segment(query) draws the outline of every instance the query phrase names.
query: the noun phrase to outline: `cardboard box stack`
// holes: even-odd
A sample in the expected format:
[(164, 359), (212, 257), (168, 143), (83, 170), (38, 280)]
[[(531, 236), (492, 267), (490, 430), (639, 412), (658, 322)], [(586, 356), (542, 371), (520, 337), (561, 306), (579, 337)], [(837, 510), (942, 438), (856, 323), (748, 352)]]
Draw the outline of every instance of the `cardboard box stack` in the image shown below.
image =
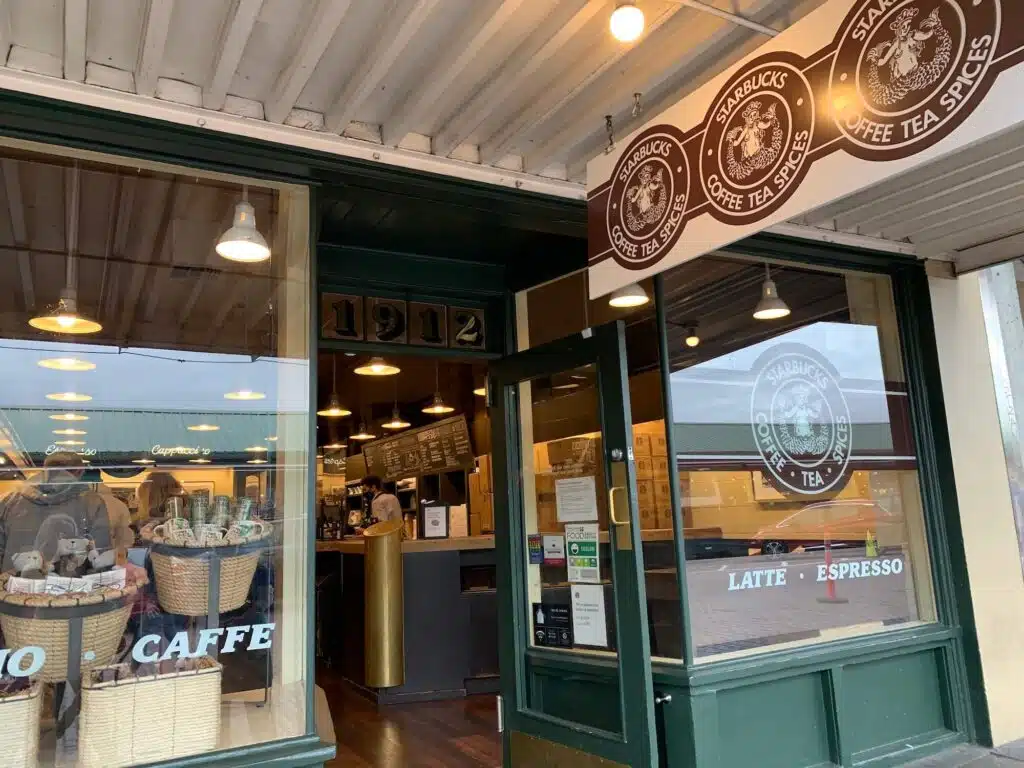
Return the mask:
[(653, 421), (634, 425), (633, 443), (638, 485), (638, 503), (642, 529), (672, 529), (672, 518), (668, 456), (666, 434), (664, 421)]
[(484, 455), (477, 458), (477, 471), (468, 475), (469, 493), (469, 535), (478, 535), (494, 533), (493, 486), (491, 455)]
[(552, 441), (546, 444), (547, 460), (549, 462), (552, 482), (551, 489), (551, 500), (554, 510), (555, 530), (562, 529), (557, 521), (557, 510), (554, 506), (555, 499), (554, 492), (557, 479), (593, 476), (595, 480), (598, 514), (598, 522), (602, 529), (606, 529), (608, 525), (607, 486), (604, 475), (603, 445), (600, 437), (581, 436)]

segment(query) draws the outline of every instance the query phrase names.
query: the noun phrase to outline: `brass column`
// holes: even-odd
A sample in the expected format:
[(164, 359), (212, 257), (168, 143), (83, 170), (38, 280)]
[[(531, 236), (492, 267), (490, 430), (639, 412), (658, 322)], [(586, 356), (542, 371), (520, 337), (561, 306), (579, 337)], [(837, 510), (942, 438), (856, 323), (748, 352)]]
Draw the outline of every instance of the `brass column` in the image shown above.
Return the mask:
[(374, 524), (365, 531), (365, 666), (366, 686), (374, 688), (387, 688), (404, 684), (404, 619), (402, 538), (403, 522), (399, 519)]

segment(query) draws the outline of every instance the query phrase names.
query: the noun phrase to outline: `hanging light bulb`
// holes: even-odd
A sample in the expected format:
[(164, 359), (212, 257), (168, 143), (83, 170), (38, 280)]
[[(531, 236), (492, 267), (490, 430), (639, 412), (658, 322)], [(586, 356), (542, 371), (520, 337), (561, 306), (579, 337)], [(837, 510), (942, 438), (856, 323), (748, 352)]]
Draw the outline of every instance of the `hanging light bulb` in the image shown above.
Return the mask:
[(451, 406), (445, 404), (439, 392), (435, 394), (435, 395), (431, 405), (423, 408), (423, 413), (434, 415), (446, 414), (454, 411), (455, 409)]
[(38, 361), (37, 365), (43, 368), (67, 372), (81, 372), (95, 370), (96, 364), (87, 361), (71, 357), (62, 357), (56, 358), (45, 359)]
[(762, 285), (762, 296), (754, 310), (753, 317), (759, 320), (769, 320), (778, 319), (788, 316), (791, 311), (787, 304), (779, 297), (776, 285), (771, 279), (769, 265), (765, 264), (766, 277)]
[(405, 429), (411, 426), (410, 423), (401, 418), (397, 405), (393, 410), (391, 420), (382, 424), (381, 426), (386, 429), (393, 430)]
[(624, 1), (618, 3), (610, 18), (610, 29), (613, 36), (619, 41), (628, 43), (633, 42), (640, 38), (644, 30), (645, 22), (644, 15), (634, 2)]
[(242, 200), (236, 204), (232, 226), (220, 236), (215, 248), (217, 253), (226, 259), (238, 262), (251, 263), (261, 262), (270, 258), (271, 251), (261, 233), (256, 229), (254, 208), (247, 200), (247, 187), (242, 187)]
[(609, 305), (616, 308), (632, 308), (645, 305), (650, 301), (649, 297), (645, 290), (636, 282), (618, 289), (612, 293), (609, 299)]
[(351, 435), (351, 439), (361, 441), (365, 441), (375, 439), (376, 435), (368, 432), (365, 422), (360, 422), (359, 431), (355, 434)]
[(354, 369), (354, 372), (359, 375), (372, 376), (389, 376), (399, 374), (401, 369), (388, 363), (382, 357), (372, 357), (369, 362)]
[(687, 329), (687, 334), (685, 341), (686, 346), (690, 348), (695, 348), (700, 344), (701, 340), (697, 333), (696, 326), (692, 326)]
[(328, 418), (339, 418), (351, 415), (351, 411), (342, 406), (337, 395), (336, 378), (336, 357), (332, 353), (332, 393), (327, 407), (317, 412), (317, 415)]

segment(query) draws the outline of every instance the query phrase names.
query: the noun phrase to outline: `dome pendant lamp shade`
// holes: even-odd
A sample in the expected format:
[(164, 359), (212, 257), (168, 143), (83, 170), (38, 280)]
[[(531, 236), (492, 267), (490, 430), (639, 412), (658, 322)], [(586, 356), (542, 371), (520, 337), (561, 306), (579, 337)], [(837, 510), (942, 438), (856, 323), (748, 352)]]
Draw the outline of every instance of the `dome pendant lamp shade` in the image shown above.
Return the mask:
[(336, 379), (336, 358), (332, 353), (332, 394), (326, 408), (317, 411), (317, 415), (328, 418), (339, 418), (346, 417), (351, 415), (351, 411), (345, 408), (341, 405), (337, 394)]
[(254, 207), (247, 201), (247, 188), (243, 187), (243, 200), (236, 204), (232, 226), (220, 236), (216, 245), (216, 252), (224, 258), (233, 261), (247, 263), (263, 262), (271, 257), (271, 251), (265, 239), (256, 227)]
[(423, 413), (434, 415), (441, 415), (451, 413), (455, 410), (454, 407), (445, 404), (440, 394), (441, 393), (436, 393), (430, 406), (423, 408)]
[(399, 374), (401, 369), (394, 365), (387, 363), (382, 357), (372, 357), (369, 362), (354, 369), (355, 374), (365, 376), (389, 376)]
[(766, 278), (762, 285), (762, 295), (753, 313), (753, 317), (758, 320), (771, 320), (784, 318), (790, 314), (790, 308), (779, 296), (776, 285), (771, 278), (769, 268), (766, 264)]
[(646, 291), (638, 283), (633, 283), (618, 289), (613, 292), (609, 298), (609, 305), (616, 308), (632, 308), (646, 305), (650, 300)]
[(623, 1), (618, 3), (610, 18), (610, 29), (613, 37), (620, 42), (629, 43), (634, 42), (640, 38), (643, 33), (645, 25), (645, 20), (643, 12), (634, 2)]
[(79, 313), (77, 303), (77, 296), (74, 288), (66, 287), (61, 293), (59, 301), (42, 314), (29, 320), (29, 325), (39, 330), (53, 333), (83, 335), (97, 333), (103, 329), (101, 324)]

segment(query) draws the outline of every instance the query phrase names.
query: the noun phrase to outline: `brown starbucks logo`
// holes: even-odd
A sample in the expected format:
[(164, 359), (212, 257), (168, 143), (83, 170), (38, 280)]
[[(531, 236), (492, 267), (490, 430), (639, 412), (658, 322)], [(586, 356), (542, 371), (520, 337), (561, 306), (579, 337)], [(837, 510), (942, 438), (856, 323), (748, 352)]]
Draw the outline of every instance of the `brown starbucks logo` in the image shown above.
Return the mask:
[(836, 124), (843, 135), (853, 144), (850, 152), (865, 159), (890, 159), (916, 153), (938, 142), (963, 122), (971, 110), (963, 109), (979, 100), (992, 82), (986, 75), (995, 55), (1000, 29), (1000, 4), (995, 0), (871, 0), (860, 2), (847, 18), (832, 65), (830, 87)]
[(701, 153), (701, 179), (714, 216), (724, 221), (737, 223), (766, 215), (783, 203), (805, 172), (807, 154), (813, 133), (815, 110), (813, 93), (796, 60), (781, 54), (772, 54), (741, 69), (721, 91), (710, 114), (711, 118), (703, 139)]
[(606, 213), (607, 235), (613, 247), (615, 257), (620, 263), (636, 268), (657, 260), (676, 242), (684, 226), (683, 214), (689, 192), (689, 164), (677, 132), (669, 127), (660, 126), (640, 134), (621, 157), (616, 168)]

